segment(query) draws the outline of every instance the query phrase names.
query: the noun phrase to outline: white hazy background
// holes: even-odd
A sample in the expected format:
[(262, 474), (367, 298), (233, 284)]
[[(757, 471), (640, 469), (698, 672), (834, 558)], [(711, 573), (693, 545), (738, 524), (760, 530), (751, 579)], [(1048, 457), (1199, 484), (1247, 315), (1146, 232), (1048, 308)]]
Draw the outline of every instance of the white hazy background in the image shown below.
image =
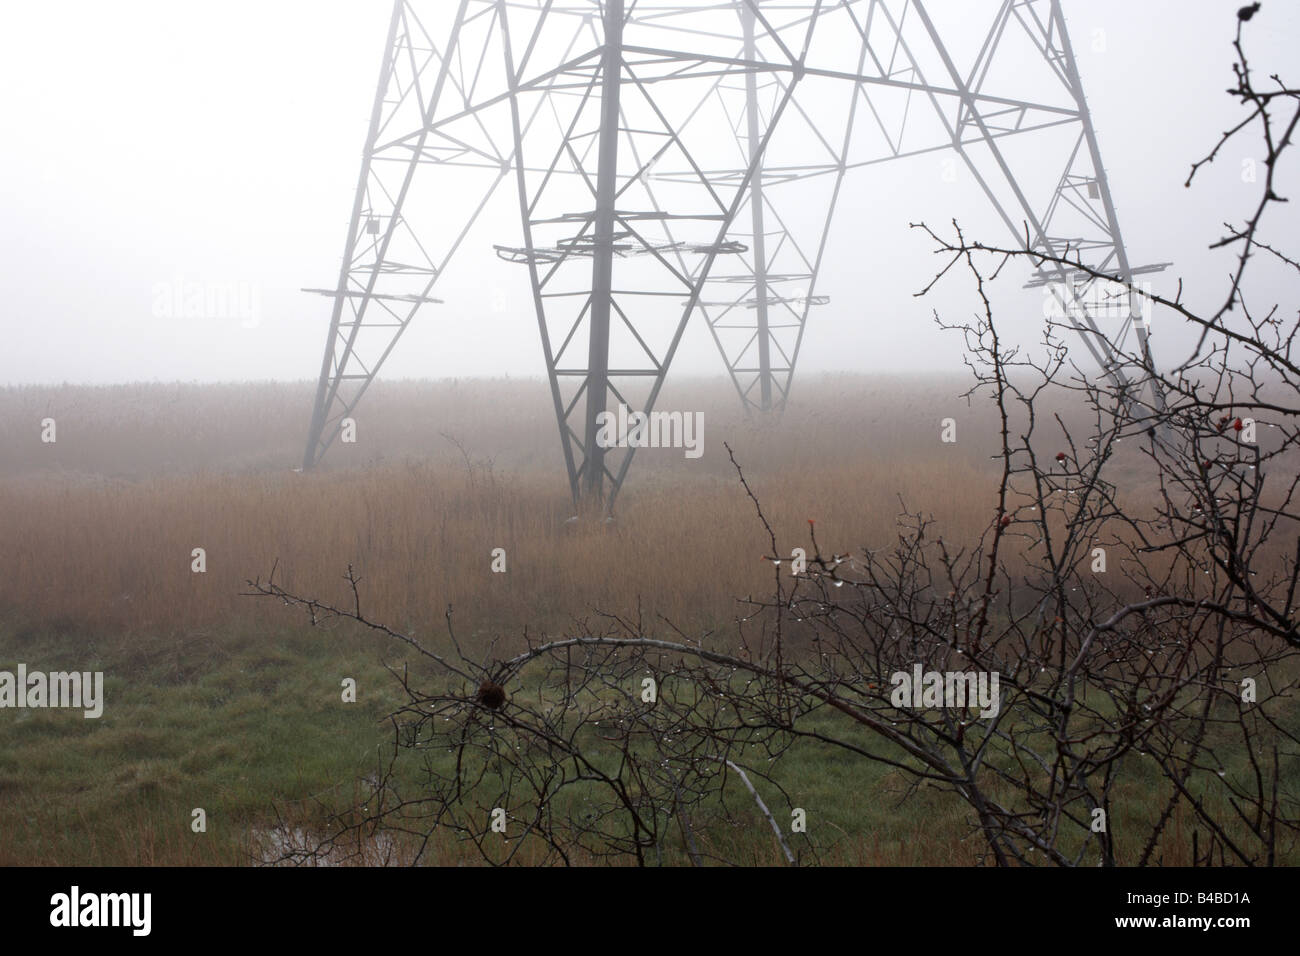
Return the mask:
[[(314, 379), (319, 372), (330, 301), (298, 290), (335, 285), (390, 9), (386, 0), (147, 0), (35, 2), (0, 2), (0, 308), (6, 346), (0, 354), (0, 384)], [(1187, 301), (1205, 308), (1222, 300), (1233, 257), (1205, 247), (1256, 203), (1263, 184), (1242, 182), (1242, 161), (1264, 159), (1257, 136), (1235, 140), (1189, 191), (1182, 187), (1189, 169), (1243, 113), (1224, 92), (1230, 84), (1236, 0), (1066, 0), (1065, 10), (1132, 262), (1174, 261), (1175, 267), (1155, 280), (1157, 290), (1170, 293), (1181, 276)], [(942, 226), (957, 216), (967, 234), (1000, 243), (1008, 238), (962, 167), (954, 184), (942, 181), (939, 155), (865, 169), (848, 181), (818, 288), (833, 304), (812, 311), (800, 371), (959, 370), (961, 340), (934, 327), (932, 309), (959, 320), (975, 308), (968, 282), (950, 281), (928, 300), (912, 297), (939, 265), (926, 238), (906, 225), (920, 219)], [(518, 243), (518, 221), (500, 215), (471, 237), (434, 293), (448, 302), (422, 311), (383, 370), (384, 378), (544, 375), (537, 328), (523, 281), (485, 289), (485, 275), (500, 275), (491, 245)], [(1300, 4), (1268, 0), (1247, 31), (1247, 50), (1260, 83), (1272, 72), (1299, 83)], [(257, 319), (157, 317), (154, 307), (159, 288), (179, 282), (237, 285), (256, 294)], [(1026, 266), (999, 287), (1000, 319), (1024, 340), (1036, 339), (1042, 316), (1042, 291), (1020, 291)], [(704, 323), (693, 320), (673, 369), (674, 375), (725, 375)], [(1158, 313), (1153, 338), (1158, 357), (1176, 352), (1183, 331)], [(1286, 245), (1297, 236), (1293, 219), (1272, 219), (1266, 238)], [(1271, 278), (1258, 294), (1286, 294)], [(936, 20), (954, 2), (932, 0)]]

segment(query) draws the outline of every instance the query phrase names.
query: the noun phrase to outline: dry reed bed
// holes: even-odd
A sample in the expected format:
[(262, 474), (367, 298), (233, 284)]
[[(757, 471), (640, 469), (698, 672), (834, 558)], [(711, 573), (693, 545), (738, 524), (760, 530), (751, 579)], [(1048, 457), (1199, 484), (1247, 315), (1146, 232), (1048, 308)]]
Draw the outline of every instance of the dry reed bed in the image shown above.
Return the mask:
[[(301, 620), (240, 595), (247, 579), (271, 572), (289, 588), (335, 602), (348, 599), (341, 577), (350, 563), (362, 575), (365, 611), (376, 619), (427, 636), (441, 636), (446, 605), (456, 607), (458, 626), (475, 644), (528, 627), (556, 629), (594, 609), (662, 615), (689, 628), (723, 627), (737, 614), (735, 599), (770, 588), (769, 544), (722, 445), (730, 443), (786, 548), (807, 542), (806, 518), (816, 518), (822, 547), (839, 552), (892, 544), (901, 502), (931, 514), (947, 539), (971, 544), (988, 528), (996, 502), (996, 416), (988, 400), (966, 406), (963, 379), (836, 377), (808, 380), (783, 421), (762, 425), (745, 421), (727, 385), (689, 382), (666, 394), (659, 407), (705, 412), (705, 456), (692, 462), (674, 450), (647, 450), (637, 457), (613, 526), (564, 524), (571, 510), (544, 384), (518, 381), (380, 384), (362, 407), (359, 445), (335, 447), (321, 470), (295, 474), (310, 389), (306, 384), (0, 390), (0, 439), (10, 451), (0, 466), (0, 611), (26, 626), (163, 639), (233, 627), (271, 632)], [(60, 422), (57, 445), (40, 445), (37, 422), (47, 413)], [(958, 443), (940, 444), (939, 421), (950, 416), (958, 420)], [(509, 572), (490, 573), (491, 550), (506, 548)], [(206, 549), (207, 573), (191, 573), (191, 550)]]

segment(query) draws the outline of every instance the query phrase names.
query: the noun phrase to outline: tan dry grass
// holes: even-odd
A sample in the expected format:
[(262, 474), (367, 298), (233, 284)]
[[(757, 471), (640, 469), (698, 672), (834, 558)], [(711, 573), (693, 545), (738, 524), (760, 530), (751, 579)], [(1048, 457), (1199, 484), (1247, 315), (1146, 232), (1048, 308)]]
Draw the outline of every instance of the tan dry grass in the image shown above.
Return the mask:
[[(270, 633), (302, 619), (240, 595), (247, 579), (277, 570), (277, 579), (294, 591), (334, 601), (348, 599), (342, 576), (350, 564), (362, 575), (366, 614), (424, 637), (443, 635), (445, 608), (453, 605), (461, 633), (477, 647), (499, 634), (516, 641), (523, 628), (559, 629), (594, 609), (662, 615), (689, 629), (724, 628), (738, 612), (735, 599), (771, 588), (770, 566), (758, 560), (771, 549), (723, 446), (731, 444), (785, 549), (807, 543), (807, 518), (817, 519), (821, 547), (838, 553), (893, 544), (901, 501), (932, 516), (948, 541), (972, 545), (993, 521), (999, 468), (996, 413), (988, 398), (966, 404), (964, 378), (827, 376), (802, 382), (784, 419), (763, 424), (746, 420), (726, 383), (687, 381), (667, 390), (658, 407), (705, 413), (704, 457), (688, 461), (678, 449), (642, 450), (634, 464), (613, 525), (564, 523), (572, 510), (545, 383), (515, 380), (380, 383), (361, 405), (357, 446), (335, 445), (321, 469), (296, 474), (312, 390), (304, 384), (26, 388), (0, 390), (0, 583), (0, 614), (28, 627), (166, 639), (230, 629)], [(1086, 436), (1085, 411), (1067, 394), (1057, 404)], [(58, 443), (40, 444), (39, 421), (48, 414), (58, 421)], [(957, 419), (958, 443), (939, 442), (940, 420)], [(491, 551), (506, 548), (509, 572), (490, 573)], [(207, 574), (191, 573), (191, 550), (206, 549)], [(1059, 441), (1045, 433), (1041, 453), (1050, 460)], [(1119, 473), (1139, 474), (1136, 456)], [(1134, 478), (1134, 495), (1151, 492)]]
[[(705, 412), (705, 457), (693, 462), (673, 450), (642, 451), (633, 468), (613, 527), (564, 525), (571, 510), (545, 387), (539, 382), (405, 383), (378, 386), (363, 406), (358, 446), (337, 446), (319, 471), (295, 475), (310, 390), (306, 385), (12, 389), (0, 393), (0, 430), (10, 453), (0, 467), (0, 608), (32, 626), (161, 636), (200, 633), (229, 625), (268, 630), (300, 622), (239, 595), (247, 578), (268, 574), (274, 564), (285, 585), (326, 599), (345, 599), (341, 576), (350, 563), (363, 575), (366, 610), (376, 618), (424, 634), (441, 633), (444, 608), (454, 605), (461, 628), (481, 640), (530, 627), (560, 627), (593, 607), (664, 615), (687, 626), (722, 626), (735, 614), (735, 599), (770, 586), (767, 541), (722, 446), (730, 442), (787, 547), (806, 542), (806, 518), (817, 518), (824, 546), (841, 551), (891, 543), (900, 499), (931, 512), (956, 537), (975, 537), (986, 527), (994, 502), (991, 412), (956, 399), (964, 382), (828, 378), (806, 384), (785, 420), (765, 426), (744, 421), (733, 393), (718, 384), (687, 383), (660, 406)], [(38, 443), (39, 420), (48, 413), (60, 423), (57, 445)], [(950, 415), (960, 421), (957, 445), (938, 443), (939, 420)], [(490, 552), (507, 549), (509, 573), (490, 574)], [(206, 549), (207, 574), (191, 573), (191, 549)], [(442, 432), (461, 441), (466, 457)]]

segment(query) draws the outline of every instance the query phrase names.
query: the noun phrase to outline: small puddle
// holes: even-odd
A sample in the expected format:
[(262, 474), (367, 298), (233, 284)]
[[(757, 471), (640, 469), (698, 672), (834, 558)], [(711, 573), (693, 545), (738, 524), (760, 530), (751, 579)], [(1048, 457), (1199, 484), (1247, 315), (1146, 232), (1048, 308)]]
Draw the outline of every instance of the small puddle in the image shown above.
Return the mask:
[(392, 836), (383, 832), (350, 831), (335, 837), (326, 833), (305, 828), (281, 825), (273, 827), (257, 827), (250, 830), (253, 858), (259, 866), (392, 866), (405, 865)]

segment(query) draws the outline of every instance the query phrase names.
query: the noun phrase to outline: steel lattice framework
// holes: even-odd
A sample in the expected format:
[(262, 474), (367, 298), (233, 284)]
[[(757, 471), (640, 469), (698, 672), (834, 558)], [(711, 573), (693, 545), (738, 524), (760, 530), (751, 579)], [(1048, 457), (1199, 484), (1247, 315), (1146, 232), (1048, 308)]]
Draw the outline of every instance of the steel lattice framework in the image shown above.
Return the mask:
[[(690, 318), (703, 316), (746, 409), (779, 412), (787, 400), (809, 313), (828, 299), (815, 291), (837, 202), (850, 171), (919, 154), (947, 152), (966, 167), (1019, 245), (1047, 254), (1072, 255), (1123, 284), (1164, 264), (1136, 268), (1128, 261), (1059, 0), (988, 0), (942, 5), (943, 31), (923, 0), (699, 0), (695, 3), (594, 0), (396, 0), (341, 269), (332, 297), (333, 311), (303, 467), (311, 468), (327, 450), (406, 328), (426, 303), (494, 193), (504, 187), (516, 196), (522, 241), (497, 246), (495, 254), (527, 271), (573, 500), (612, 508), (636, 450), (599, 447), (596, 417), (614, 402), (651, 412)], [(1105, 373), (1159, 410), (1145, 325), (1127, 297), (1119, 310), (1099, 308), (1087, 278), (1045, 265), (1029, 281), (1047, 287)]]

